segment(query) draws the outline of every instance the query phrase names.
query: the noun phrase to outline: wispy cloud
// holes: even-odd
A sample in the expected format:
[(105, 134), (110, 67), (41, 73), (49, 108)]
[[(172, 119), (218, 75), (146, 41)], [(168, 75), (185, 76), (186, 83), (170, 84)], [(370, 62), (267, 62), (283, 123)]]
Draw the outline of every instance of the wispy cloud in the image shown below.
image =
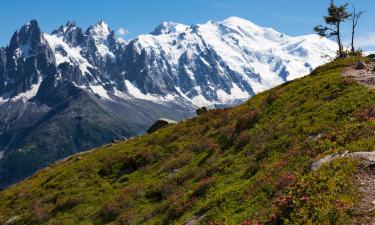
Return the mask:
[(130, 33), (129, 30), (126, 29), (122, 27), (118, 29), (117, 32), (119, 35), (124, 36)]
[(375, 47), (375, 32), (370, 32), (363, 34), (359, 36), (356, 39), (356, 45), (361, 48)]

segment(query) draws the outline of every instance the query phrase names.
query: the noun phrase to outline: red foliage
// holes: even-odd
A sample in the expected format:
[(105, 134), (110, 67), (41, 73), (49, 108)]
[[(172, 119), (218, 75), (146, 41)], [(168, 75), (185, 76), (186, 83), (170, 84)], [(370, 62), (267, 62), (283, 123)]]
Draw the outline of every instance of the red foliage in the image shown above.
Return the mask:
[(294, 180), (296, 178), (294, 174), (288, 174), (287, 176), (286, 174), (286, 179), (290, 180)]
[(37, 202), (33, 204), (32, 209), (33, 214), (32, 219), (33, 222), (41, 224), (44, 221), (48, 218), (48, 213), (46, 209), (44, 208), (40, 202)]
[(253, 223), (249, 220), (248, 219), (244, 220), (241, 224), (242, 225), (252, 225)]
[(245, 220), (240, 224), (243, 225), (260, 225), (260, 223), (256, 221), (252, 221), (247, 219)]
[(251, 139), (251, 137), (249, 133), (245, 131), (242, 131), (238, 136), (236, 140), (236, 144), (240, 146), (241, 147), (242, 147), (249, 143)]
[(256, 109), (254, 110), (253, 110), (246, 112), (243, 114), (238, 115), (238, 116), (236, 123), (236, 127), (235, 125), (236, 132), (241, 132), (241, 131), (250, 129), (254, 126), (258, 119), (260, 114), (260, 111)]
[(356, 82), (352, 79), (345, 79), (340, 82), (344, 85), (350, 85)]
[(371, 107), (369, 109), (365, 110), (362, 112), (357, 113), (357, 118), (361, 121), (371, 121), (375, 119), (375, 106)]

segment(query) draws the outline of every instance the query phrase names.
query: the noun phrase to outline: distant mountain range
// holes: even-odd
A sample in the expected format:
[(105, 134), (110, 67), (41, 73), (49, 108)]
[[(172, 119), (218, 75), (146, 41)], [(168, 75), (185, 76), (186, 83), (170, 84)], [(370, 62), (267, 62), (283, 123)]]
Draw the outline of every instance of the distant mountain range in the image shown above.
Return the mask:
[(144, 133), (153, 122), (161, 117), (179, 120), (193, 115), (194, 110), (199, 106), (222, 107), (238, 104), (253, 95), (287, 81), (304, 76), (320, 65), (333, 59), (336, 53), (336, 45), (332, 42), (314, 35), (291, 37), (269, 28), (263, 28), (243, 19), (232, 17), (220, 22), (209, 21), (208, 23), (189, 26), (171, 22), (163, 22), (150, 34), (142, 35), (128, 42), (118, 38), (105, 22), (101, 21), (84, 31), (72, 21), (49, 34), (42, 32), (37, 21), (33, 20), (14, 33), (8, 46), (0, 49), (0, 187), (4, 187), (21, 179), (63, 157), (107, 143), (114, 139), (127, 138)]

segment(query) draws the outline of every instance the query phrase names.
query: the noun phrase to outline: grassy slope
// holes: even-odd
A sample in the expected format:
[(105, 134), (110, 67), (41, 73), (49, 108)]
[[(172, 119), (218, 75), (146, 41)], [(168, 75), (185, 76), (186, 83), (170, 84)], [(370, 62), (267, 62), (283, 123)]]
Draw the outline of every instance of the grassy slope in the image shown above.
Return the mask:
[(339, 72), (351, 62), (340, 60), (319, 68), (310, 76), (294, 81), (258, 95), (237, 108), (213, 111), (150, 135), (143, 136), (127, 142), (105, 146), (93, 152), (71, 157), (68, 161), (47, 168), (27, 180), (0, 193), (0, 224), (18, 214), (17, 223), (52, 224), (181, 224), (197, 216), (206, 215), (200, 224), (253, 224), (257, 222), (272, 224), (327, 224), (331, 223), (348, 224), (354, 217), (349, 210), (359, 200), (352, 174), (357, 171), (357, 161), (338, 160), (313, 173), (308, 169), (312, 161), (326, 154), (345, 151), (370, 151), (375, 149), (375, 124), (365, 112), (375, 104), (375, 92), (341, 77)]

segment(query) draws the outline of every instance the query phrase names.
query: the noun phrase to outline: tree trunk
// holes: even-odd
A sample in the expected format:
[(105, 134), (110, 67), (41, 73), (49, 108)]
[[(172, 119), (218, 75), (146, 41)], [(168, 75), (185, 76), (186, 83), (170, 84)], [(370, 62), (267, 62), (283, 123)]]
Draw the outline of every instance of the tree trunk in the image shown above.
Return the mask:
[(351, 44), (351, 53), (354, 54), (355, 52), (354, 42), (354, 38), (355, 32), (353, 27), (352, 33)]
[(339, 48), (339, 57), (342, 58), (344, 57), (343, 52), (343, 48), (341, 40), (341, 33), (340, 26), (340, 22), (338, 22), (337, 25), (337, 40)]
[(352, 29), (351, 44), (351, 52), (353, 56), (355, 52), (354, 40), (355, 34), (356, 22), (355, 24), (356, 16), (356, 12), (354, 8), (354, 13), (352, 19)]

